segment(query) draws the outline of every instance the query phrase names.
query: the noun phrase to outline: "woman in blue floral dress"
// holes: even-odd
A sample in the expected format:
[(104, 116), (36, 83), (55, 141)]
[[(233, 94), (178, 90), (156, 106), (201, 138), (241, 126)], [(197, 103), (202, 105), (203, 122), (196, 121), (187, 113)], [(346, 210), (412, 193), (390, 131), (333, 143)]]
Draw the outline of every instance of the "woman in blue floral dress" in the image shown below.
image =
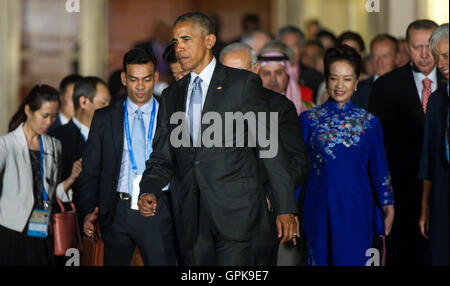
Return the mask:
[(341, 265), (364, 266), (371, 256), (366, 256), (366, 251), (373, 247), (374, 231), (374, 205), (381, 206), (385, 217), (380, 220), (384, 223), (385, 236), (389, 234), (394, 216), (393, 195), (387, 163), (385, 158), (382, 131), (378, 119), (363, 109), (356, 106), (350, 100), (356, 86), (360, 71), (361, 58), (355, 50), (347, 46), (339, 46), (328, 51), (324, 59), (327, 88), (330, 98), (326, 103), (303, 113), (299, 117), (312, 166), (304, 191), (305, 195), (303, 211), (303, 232), (307, 247), (309, 265)]

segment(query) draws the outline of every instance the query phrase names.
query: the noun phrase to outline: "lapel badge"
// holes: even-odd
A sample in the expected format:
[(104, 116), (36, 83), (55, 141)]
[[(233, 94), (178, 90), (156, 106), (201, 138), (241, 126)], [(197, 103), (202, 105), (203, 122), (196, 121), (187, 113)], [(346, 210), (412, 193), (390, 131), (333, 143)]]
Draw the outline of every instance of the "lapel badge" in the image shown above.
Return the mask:
[(217, 87), (217, 90), (222, 90), (222, 86), (218, 86), (220, 87)]

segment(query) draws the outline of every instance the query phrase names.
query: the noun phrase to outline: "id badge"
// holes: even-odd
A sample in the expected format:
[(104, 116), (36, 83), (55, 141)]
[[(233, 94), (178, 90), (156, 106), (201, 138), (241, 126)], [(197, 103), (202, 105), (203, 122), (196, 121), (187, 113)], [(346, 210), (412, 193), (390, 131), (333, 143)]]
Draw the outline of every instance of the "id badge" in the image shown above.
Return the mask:
[(45, 238), (48, 234), (48, 228), (50, 215), (48, 210), (34, 209), (28, 226), (28, 236), (35, 237)]
[(133, 185), (133, 191), (131, 201), (131, 209), (136, 210), (138, 210), (138, 202), (140, 190), (139, 184), (141, 180), (142, 176), (142, 174), (137, 174), (139, 175), (133, 174), (133, 182), (132, 187)]

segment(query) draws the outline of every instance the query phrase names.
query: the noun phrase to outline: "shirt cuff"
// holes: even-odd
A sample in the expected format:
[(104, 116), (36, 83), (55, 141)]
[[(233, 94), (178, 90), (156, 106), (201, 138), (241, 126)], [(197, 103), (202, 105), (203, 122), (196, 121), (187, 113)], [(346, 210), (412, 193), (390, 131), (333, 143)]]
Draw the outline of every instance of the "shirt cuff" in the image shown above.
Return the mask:
[(61, 201), (65, 203), (70, 202), (73, 200), (73, 192), (71, 188), (66, 192), (65, 190), (64, 192), (64, 181), (59, 184), (58, 185), (56, 191), (56, 195)]

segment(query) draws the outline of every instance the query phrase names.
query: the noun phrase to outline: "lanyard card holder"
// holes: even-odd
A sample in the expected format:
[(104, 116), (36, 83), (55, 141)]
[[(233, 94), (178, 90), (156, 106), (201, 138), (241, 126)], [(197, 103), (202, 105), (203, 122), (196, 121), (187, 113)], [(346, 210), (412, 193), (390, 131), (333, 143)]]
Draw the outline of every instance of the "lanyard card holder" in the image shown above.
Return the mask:
[(48, 235), (48, 228), (50, 215), (48, 210), (34, 209), (28, 226), (28, 236), (35, 237), (46, 238)]

